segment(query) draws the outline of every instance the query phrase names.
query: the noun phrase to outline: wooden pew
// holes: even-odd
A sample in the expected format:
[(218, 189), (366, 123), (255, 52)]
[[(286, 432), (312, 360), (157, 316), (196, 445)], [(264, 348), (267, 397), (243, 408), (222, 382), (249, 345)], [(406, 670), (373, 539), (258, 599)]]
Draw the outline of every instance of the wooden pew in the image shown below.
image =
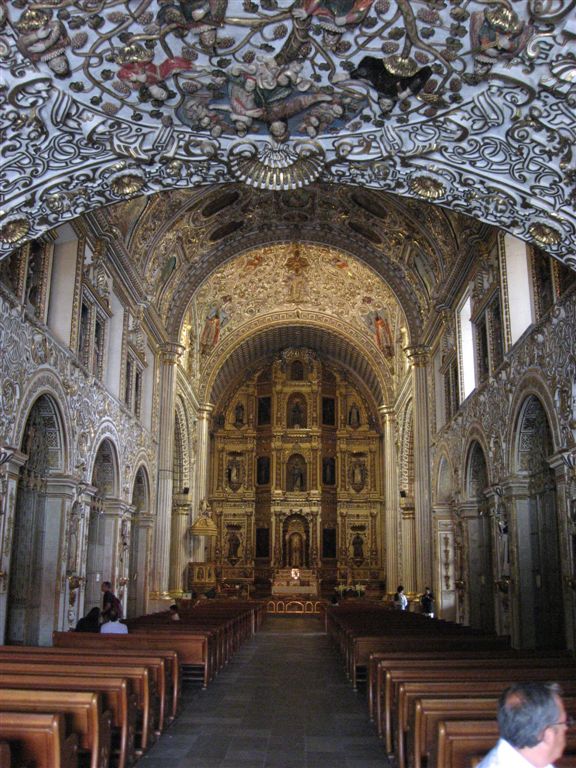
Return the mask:
[(0, 768), (11, 768), (11, 752), (9, 742), (2, 740), (0, 743)]
[(138, 708), (141, 715), (140, 721), (139, 746), (135, 752), (142, 754), (155, 739), (155, 726), (158, 714), (157, 697), (151, 674), (148, 667), (124, 664), (117, 660), (114, 668), (107, 667), (96, 664), (72, 664), (67, 660), (65, 664), (56, 660), (47, 659), (43, 661), (28, 662), (24, 659), (7, 661), (0, 658), (0, 678), (6, 673), (17, 673), (22, 670), (27, 673), (46, 674), (70, 679), (75, 676), (104, 677), (124, 677), (131, 681), (133, 691), (136, 695)]
[[(456, 720), (449, 720), (439, 722), (438, 731), (437, 753), (432, 757), (431, 768), (469, 768), (472, 760), (487, 754), (497, 742), (499, 735), (497, 721), (469, 720), (464, 721)], [(576, 733), (568, 731), (566, 737), (566, 758), (576, 754)], [(561, 766), (561, 762), (557, 761), (557, 766)]]
[(0, 689), (23, 689), (36, 692), (43, 690), (101, 692), (104, 707), (111, 712), (113, 733), (117, 738), (117, 744), (113, 750), (118, 759), (117, 768), (129, 768), (135, 760), (135, 750), (134, 743), (136, 726), (137, 710), (136, 696), (131, 692), (130, 683), (126, 678), (116, 677), (102, 678), (74, 676), (74, 677), (59, 676), (48, 673), (35, 674), (20, 671), (14, 674), (0, 673)]
[(191, 665), (201, 666), (203, 673), (203, 687), (206, 688), (213, 675), (211, 654), (209, 652), (209, 635), (205, 633), (188, 632), (184, 633), (156, 633), (148, 632), (124, 635), (102, 634), (89, 635), (91, 633), (59, 632), (53, 632), (53, 642), (55, 647), (97, 647), (108, 656), (118, 649), (128, 650), (133, 652), (141, 650), (154, 651), (163, 651), (170, 650), (178, 654), (180, 666)]
[[(132, 650), (116, 647), (110, 652), (110, 644), (107, 636), (96, 633), (54, 632), (53, 637), (54, 646), (42, 649), (55, 655), (71, 653), (80, 654), (93, 653), (114, 663), (115, 658), (128, 659), (134, 657), (141, 657), (145, 660), (159, 658), (164, 658), (167, 675), (167, 687), (169, 695), (171, 694), (171, 701), (167, 718), (170, 723), (177, 715), (179, 710), (181, 697), (181, 672), (179, 655), (175, 650), (161, 649), (148, 650), (141, 648), (139, 642), (133, 643), (136, 647)], [(21, 653), (23, 646), (4, 646), (3, 650), (9, 648)]]
[(78, 740), (75, 734), (65, 735), (65, 724), (64, 715), (58, 714), (11, 712), (0, 712), (0, 739), (10, 743), (11, 760), (15, 766), (32, 765), (36, 768), (77, 768), (78, 764), (77, 754)]
[(475, 668), (440, 668), (424, 670), (396, 668), (386, 671), (384, 714), (386, 730), (386, 744), (392, 744), (393, 727), (396, 729), (397, 741), (395, 753), (400, 767), (405, 766), (405, 733), (407, 729), (408, 715), (405, 705), (400, 705), (398, 693), (399, 683), (413, 681), (461, 681), (502, 682), (509, 684), (516, 681), (533, 680), (547, 681), (551, 679), (558, 679), (563, 681), (576, 681), (576, 666), (537, 667), (533, 659), (525, 666), (510, 666), (506, 661), (502, 667), (486, 668), (482, 666)]
[[(118, 653), (110, 657), (104, 657), (96, 651), (72, 651), (60, 648), (16, 646), (0, 646), (0, 660), (29, 662), (51, 659), (59, 663), (76, 665), (85, 663), (109, 666), (115, 673), (118, 663)], [(170, 705), (171, 685), (164, 658), (157, 655), (141, 655), (129, 653), (122, 655), (121, 660), (122, 665), (147, 666), (150, 670), (159, 698), (159, 706), (156, 736), (165, 728), (166, 709)]]
[[(417, 666), (427, 659), (444, 659), (448, 665), (454, 659), (491, 659), (497, 657), (501, 659), (525, 658), (540, 658), (541, 654), (531, 651), (520, 651), (516, 649), (505, 649), (498, 651), (466, 648), (462, 648), (457, 637), (449, 640), (444, 639), (439, 643), (433, 642), (424, 648), (424, 642), (415, 650), (402, 646), (401, 650), (398, 649), (386, 652), (372, 652), (369, 659), (368, 672), (368, 699), (370, 719), (378, 723), (380, 719), (381, 699), (383, 692), (383, 667), (387, 660), (395, 661), (400, 660), (406, 661), (411, 660)], [(567, 652), (558, 652), (554, 655), (559, 659), (570, 659), (571, 655)]]
[[(449, 699), (464, 699), (491, 698), (496, 700), (509, 684), (507, 681), (459, 680), (438, 680), (428, 681), (402, 682), (398, 688), (398, 708), (405, 711), (407, 719), (415, 721), (415, 708), (418, 701), (431, 698), (448, 700)], [(568, 700), (576, 699), (576, 681), (562, 681), (563, 696), (569, 696)], [(430, 738), (433, 746), (437, 737), (437, 733), (433, 733)], [(427, 754), (432, 754), (433, 750), (429, 743), (426, 748)]]
[(72, 691), (35, 691), (32, 696), (30, 690), (20, 689), (0, 689), (0, 712), (38, 712), (59, 713), (64, 715), (68, 733), (75, 733), (78, 737), (78, 753), (87, 753), (90, 757), (90, 768), (108, 768), (111, 745), (111, 713), (102, 709), (100, 693)]
[(376, 673), (377, 679), (376, 712), (378, 719), (378, 733), (382, 737), (383, 727), (388, 727), (386, 717), (382, 715), (386, 709), (389, 722), (394, 710), (393, 681), (388, 673), (393, 670), (400, 673), (405, 669), (412, 679), (437, 679), (428, 675), (434, 670), (445, 670), (447, 675), (451, 675), (454, 670), (461, 669), (474, 671), (506, 667), (511, 669), (533, 667), (554, 669), (564, 666), (576, 669), (576, 663), (566, 655), (539, 657), (531, 655), (525, 657), (517, 652), (513, 655), (508, 653), (503, 656), (492, 653), (487, 657), (485, 653), (464, 654), (460, 657), (448, 651), (444, 651), (428, 657), (415, 658), (409, 651), (403, 657), (380, 654)]
[[(408, 754), (408, 763), (415, 768), (421, 768), (425, 765), (430, 767), (430, 755), (435, 754), (437, 750), (435, 742), (438, 732), (439, 722), (450, 720), (489, 720), (496, 721), (499, 697), (493, 696), (488, 696), (480, 698), (458, 697), (450, 698), (418, 698), (415, 703), (415, 715), (413, 732), (414, 736), (414, 743)], [(564, 704), (567, 712), (571, 715), (576, 711), (576, 698), (568, 697), (563, 697)]]

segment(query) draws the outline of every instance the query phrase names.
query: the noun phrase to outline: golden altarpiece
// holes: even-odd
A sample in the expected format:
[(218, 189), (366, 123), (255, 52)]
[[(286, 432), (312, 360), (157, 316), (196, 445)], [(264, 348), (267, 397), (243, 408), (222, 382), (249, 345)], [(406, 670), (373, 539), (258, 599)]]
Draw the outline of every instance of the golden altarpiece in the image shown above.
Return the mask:
[(210, 458), (210, 505), (218, 532), (211, 547), (218, 581), (225, 585), (252, 584), (265, 592), (294, 567), (324, 591), (344, 582), (382, 587), (384, 553), (382, 547), (383, 535), (382, 438), (374, 407), (348, 377), (308, 349), (285, 349), (274, 361), (252, 373), (214, 411)]

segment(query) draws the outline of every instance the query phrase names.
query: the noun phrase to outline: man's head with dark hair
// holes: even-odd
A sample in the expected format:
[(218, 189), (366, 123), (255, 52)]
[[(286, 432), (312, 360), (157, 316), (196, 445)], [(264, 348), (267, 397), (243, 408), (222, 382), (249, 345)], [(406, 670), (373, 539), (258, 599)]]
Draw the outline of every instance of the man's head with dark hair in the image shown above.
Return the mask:
[(101, 590), (104, 591), (110, 591), (111, 589), (111, 582), (107, 581), (103, 581), (101, 586)]
[(566, 733), (570, 724), (561, 695), (560, 686), (555, 683), (527, 682), (513, 684), (504, 691), (499, 700), (498, 717), (500, 737), (523, 756), (531, 764), (537, 766), (547, 766), (562, 755), (566, 744)]
[(112, 607), (108, 613), (108, 620), (114, 622), (118, 621), (119, 619), (119, 615), (117, 611), (113, 608)]

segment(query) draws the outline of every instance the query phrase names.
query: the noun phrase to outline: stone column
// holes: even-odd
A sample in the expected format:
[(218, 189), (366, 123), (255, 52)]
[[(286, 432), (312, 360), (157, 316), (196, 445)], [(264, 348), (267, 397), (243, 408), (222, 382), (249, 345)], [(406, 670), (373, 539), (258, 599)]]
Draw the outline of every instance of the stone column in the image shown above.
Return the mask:
[(414, 410), (414, 458), (415, 480), (415, 517), (416, 543), (418, 555), (416, 566), (417, 582), (415, 586), (418, 591), (423, 591), (425, 586), (432, 584), (432, 543), (430, 473), (430, 449), (427, 376), (428, 348), (423, 346), (407, 347), (406, 352), (411, 362), (413, 374)]
[(175, 498), (172, 510), (172, 518), (169, 590), (172, 598), (181, 597), (183, 592), (187, 591), (187, 580), (186, 576), (188, 559), (188, 535), (190, 511), (190, 506), (187, 495), (181, 495)]
[(395, 431), (396, 423), (396, 414), (393, 408), (386, 406), (381, 406), (379, 410), (384, 421), (384, 457), (385, 497), (385, 517), (384, 521), (385, 547), (386, 592), (391, 592), (395, 590), (399, 582), (399, 544), (400, 532), (399, 509), (398, 469)]
[[(196, 518), (203, 501), (208, 501), (208, 480), (209, 458), (209, 431), (211, 414), (214, 406), (208, 402), (199, 407), (197, 418), (196, 488), (196, 498), (198, 503), (192, 513), (192, 524)], [(202, 563), (205, 559), (205, 537), (192, 536), (192, 561)]]
[(170, 542), (172, 505), (174, 420), (175, 416), (174, 406), (176, 382), (176, 365), (179, 357), (185, 349), (177, 343), (167, 343), (162, 348), (161, 355), (159, 434), (158, 470), (157, 485), (157, 520), (155, 530), (154, 553), (154, 563), (151, 582), (151, 598), (168, 597)]

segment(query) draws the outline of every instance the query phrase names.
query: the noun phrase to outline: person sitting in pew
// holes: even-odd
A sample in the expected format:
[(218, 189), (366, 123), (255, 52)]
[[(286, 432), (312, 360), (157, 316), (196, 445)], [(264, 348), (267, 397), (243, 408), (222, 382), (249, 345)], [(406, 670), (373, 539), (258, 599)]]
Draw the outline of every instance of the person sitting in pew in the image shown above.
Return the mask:
[(108, 615), (108, 621), (100, 626), (100, 633), (107, 634), (128, 634), (128, 627), (119, 621), (119, 616), (115, 609), (111, 609)]
[(555, 683), (516, 683), (505, 690), (500, 697), (498, 708), (499, 741), (480, 763), (477, 768), (553, 768), (552, 762), (562, 756), (566, 742), (566, 731), (572, 724), (572, 719), (568, 717), (561, 696), (561, 688)]
[(88, 613), (87, 615), (79, 619), (74, 630), (77, 632), (94, 632), (98, 633), (100, 630), (100, 611), (99, 607), (93, 607)]
[(172, 604), (169, 609), (169, 614), (171, 622), (172, 621), (180, 621), (181, 619), (179, 613), (177, 604)]

